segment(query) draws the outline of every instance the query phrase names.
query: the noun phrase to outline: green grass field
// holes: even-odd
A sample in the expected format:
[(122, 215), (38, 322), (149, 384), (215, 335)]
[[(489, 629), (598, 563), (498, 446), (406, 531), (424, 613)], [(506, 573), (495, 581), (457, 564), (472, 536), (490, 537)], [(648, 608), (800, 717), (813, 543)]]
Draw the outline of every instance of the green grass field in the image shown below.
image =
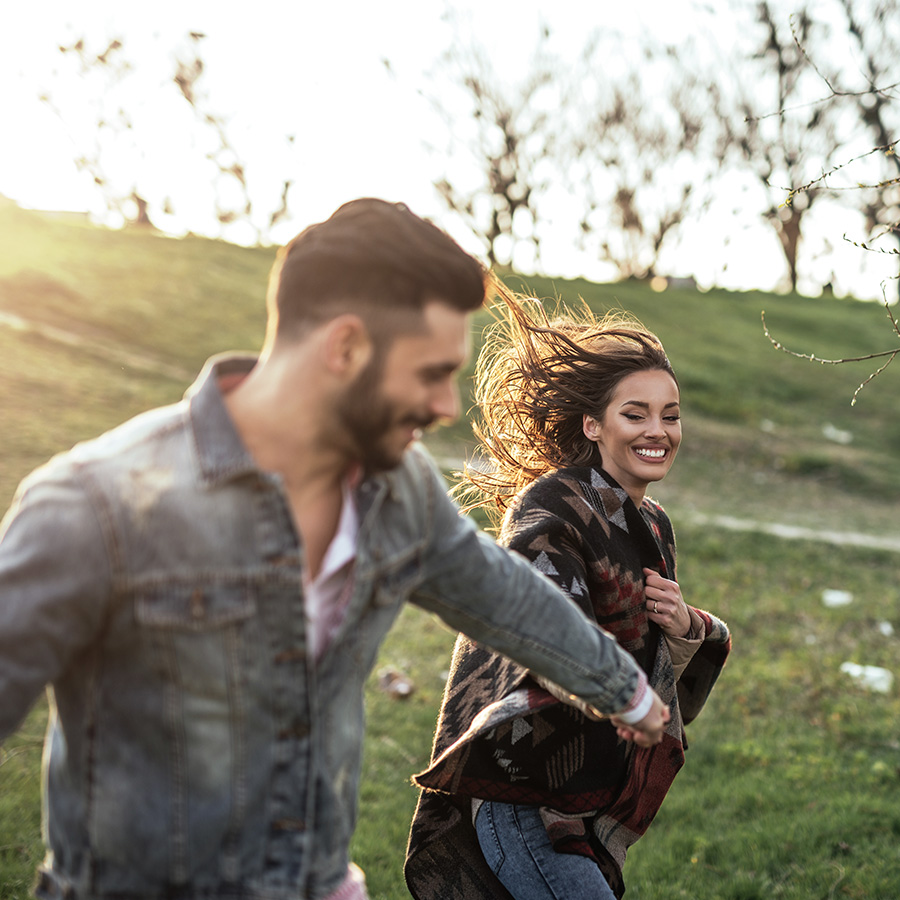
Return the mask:
[[(872, 368), (810, 364), (776, 352), (763, 335), (759, 315), (764, 308), (771, 331), (788, 347), (822, 356), (854, 356), (900, 343), (878, 304), (723, 292), (651, 292), (641, 284), (608, 285), (529, 279), (536, 294), (631, 311), (662, 337), (682, 384), (685, 439), (673, 473), (654, 493), (666, 506), (679, 533), (679, 581), (688, 601), (724, 616), (734, 630), (734, 655), (703, 716), (690, 728), (688, 762), (647, 837), (635, 847), (626, 869), (628, 900), (900, 899), (900, 691), (868, 693), (839, 672), (843, 661), (895, 668), (900, 641), (900, 583), (897, 554), (696, 526), (696, 514), (721, 515), (839, 531), (898, 534), (900, 420), (894, 400), (900, 370), (889, 369), (849, 406), (854, 390)], [(275, 253), (192, 238), (176, 241), (140, 231), (108, 232), (0, 205), (0, 340), (2, 448), (0, 495), (6, 507), (21, 476), (53, 454), (148, 407), (177, 400), (207, 356), (222, 349), (254, 349), (263, 337), (265, 279)], [(381, 693), (374, 673), (368, 694), (369, 730), (354, 856), (366, 870), (373, 900), (405, 898), (400, 867), (415, 796), (408, 778), (426, 762), (453, 635), (435, 619), (408, 608), (383, 647), (379, 664), (407, 671), (417, 688), (406, 701)], [(0, 751), (0, 900), (27, 898), (41, 851), (39, 773), (46, 708), (41, 703)], [(427, 438), (435, 456), (451, 466), (471, 451), (471, 434), (464, 420)], [(854, 592), (852, 605), (828, 609), (820, 597), (830, 587)], [(823, 436), (825, 426), (852, 434), (850, 443), (836, 443)]]

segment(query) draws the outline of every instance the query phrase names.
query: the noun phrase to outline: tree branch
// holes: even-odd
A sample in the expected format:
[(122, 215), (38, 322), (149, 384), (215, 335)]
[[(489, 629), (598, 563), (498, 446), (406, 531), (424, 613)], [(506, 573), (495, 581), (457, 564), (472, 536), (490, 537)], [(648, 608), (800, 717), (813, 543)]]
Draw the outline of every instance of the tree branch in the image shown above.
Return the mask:
[[(770, 334), (765, 318), (765, 313), (763, 309), (761, 316), (764, 333), (775, 349), (797, 358), (819, 363), (823, 365), (836, 365), (853, 362), (860, 362), (879, 358), (888, 357), (886, 361), (868, 376), (855, 390), (851, 400), (851, 406), (855, 406), (859, 395), (863, 388), (881, 374), (900, 352), (900, 347), (890, 350), (872, 353), (857, 357), (850, 357), (835, 359), (828, 359), (817, 357), (813, 354), (804, 354), (788, 349)], [(900, 336), (900, 328), (888, 305), (885, 296), (885, 307), (895, 332)]]

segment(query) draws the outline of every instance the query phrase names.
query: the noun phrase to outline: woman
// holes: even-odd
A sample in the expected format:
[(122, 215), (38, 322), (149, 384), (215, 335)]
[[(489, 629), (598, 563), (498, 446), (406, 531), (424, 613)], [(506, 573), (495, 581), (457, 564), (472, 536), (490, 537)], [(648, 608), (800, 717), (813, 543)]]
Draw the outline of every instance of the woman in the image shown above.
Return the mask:
[(649, 485), (668, 474), (681, 442), (680, 391), (660, 340), (637, 323), (615, 317), (596, 319), (588, 311), (547, 321), (540, 306), (505, 295), (505, 312), (479, 357), (476, 396), (483, 420), (477, 428), (489, 466), (467, 471), (468, 487), (504, 515), (499, 540), (526, 556), (635, 657), (671, 714), (662, 743), (646, 749), (635, 745), (627, 728), (599, 717), (552, 684), (539, 681), (513, 663), (458, 637), (429, 768), (414, 779), (423, 790), (412, 826), (405, 873), (410, 891), (419, 900), (494, 898), (611, 898), (623, 895), (622, 869), (627, 848), (646, 831), (684, 759), (684, 725), (699, 713), (731, 649), (728, 629), (719, 619), (685, 604), (675, 574), (675, 538), (664, 509), (644, 495)]

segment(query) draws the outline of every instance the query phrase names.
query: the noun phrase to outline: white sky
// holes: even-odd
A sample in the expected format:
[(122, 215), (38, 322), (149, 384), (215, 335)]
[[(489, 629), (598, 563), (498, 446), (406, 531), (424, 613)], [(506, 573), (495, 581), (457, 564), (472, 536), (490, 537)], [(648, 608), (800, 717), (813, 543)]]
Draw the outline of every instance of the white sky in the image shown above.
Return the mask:
[[(88, 109), (62, 123), (38, 96), (48, 90), (61, 108), (78, 111), (86, 92), (75, 78), (65, 82), (58, 74), (71, 69), (57, 48), (84, 35), (97, 53), (111, 37), (121, 37), (136, 70), (129, 78), (127, 109), (142, 126), (136, 145), (122, 155), (123, 170), (148, 169), (160, 194), (170, 192), (178, 212), (187, 216), (190, 196), (210, 210), (209, 177), (201, 167), (207, 133), (197, 128), (171, 82), (172, 55), (190, 29), (207, 34), (200, 46), (211, 110), (229, 118), (229, 133), (245, 161), (259, 208), (275, 209), (283, 177), (292, 177), (291, 218), (273, 237), (283, 241), (308, 223), (326, 218), (341, 202), (364, 195), (404, 201), (418, 213), (434, 218), (474, 253), (481, 248), (445, 211), (431, 183), (446, 171), (442, 159), (425, 145), (446, 147), (448, 136), (419, 91), (453, 36), (441, 0), (399, 0), (332, 2), (257, 0), (244, 4), (210, 0), (157, 0), (149, 5), (128, 0), (44, 0), (38, 4), (0, 0), (0, 193), (35, 208), (103, 211), (102, 199), (72, 160), (93, 140), (95, 113)], [(551, 26), (557, 46), (579, 50), (587, 33), (599, 27), (621, 31), (623, 39), (647, 29), (674, 43), (705, 26), (720, 29), (715, 38), (725, 53), (731, 40), (721, 18), (698, 12), (692, 0), (645, 0), (640, 4), (592, 0), (457, 0), (452, 7), (490, 52), (495, 66), (512, 78), (525, 67), (542, 21)], [(691, 233), (671, 263), (672, 275), (695, 275), (700, 283), (740, 289), (773, 289), (784, 269), (775, 234), (752, 213), (734, 215), (732, 201), (711, 212)], [(840, 235), (853, 232), (845, 217), (806, 236), (811, 245), (829, 241), (834, 251), (820, 262), (823, 282), (833, 268), (840, 287), (862, 297), (879, 297), (883, 262), (846, 244)], [(542, 266), (549, 276), (610, 278), (613, 271), (575, 253), (564, 239), (546, 241)], [(191, 227), (217, 236), (217, 225), (198, 226), (195, 212)]]

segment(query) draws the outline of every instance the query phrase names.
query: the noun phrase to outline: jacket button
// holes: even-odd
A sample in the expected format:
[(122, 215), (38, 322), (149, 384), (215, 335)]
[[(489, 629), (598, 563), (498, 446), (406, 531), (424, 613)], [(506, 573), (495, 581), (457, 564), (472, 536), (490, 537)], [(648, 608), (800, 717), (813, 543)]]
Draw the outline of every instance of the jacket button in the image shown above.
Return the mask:
[(190, 603), (190, 612), (191, 616), (195, 621), (203, 618), (205, 614), (204, 596), (202, 589), (197, 588), (191, 593), (189, 601)]

